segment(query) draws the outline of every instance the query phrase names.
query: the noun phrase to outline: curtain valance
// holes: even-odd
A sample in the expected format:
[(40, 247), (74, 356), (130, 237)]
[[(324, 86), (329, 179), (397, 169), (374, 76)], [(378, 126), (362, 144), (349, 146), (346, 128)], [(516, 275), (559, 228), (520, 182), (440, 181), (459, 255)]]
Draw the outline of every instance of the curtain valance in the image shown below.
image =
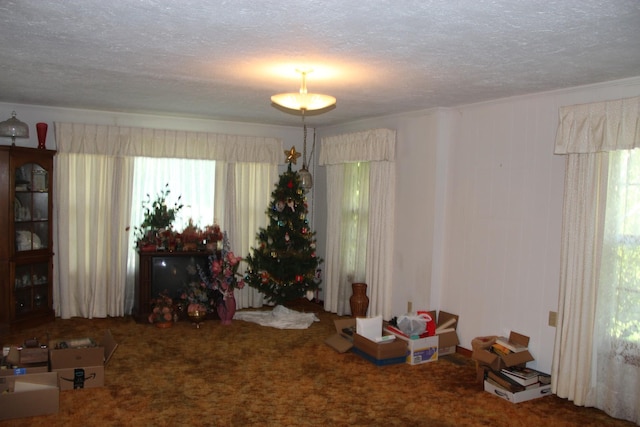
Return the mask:
[(85, 124), (55, 122), (56, 145), (59, 152), (70, 153), (100, 154), (111, 156), (132, 156), (201, 159), (224, 161), (233, 163), (239, 162), (279, 164), (283, 157), (283, 141), (277, 138), (219, 134), (206, 132), (183, 131)]
[(396, 134), (395, 130), (385, 129), (375, 129), (366, 131), (345, 134), (322, 138), (320, 155), (319, 160), (319, 165), (326, 165), (364, 161), (395, 161), (395, 152)]
[(559, 124), (556, 135), (555, 154), (583, 153), (591, 153), (636, 148), (640, 147), (640, 97), (634, 97), (625, 99), (561, 107), (559, 114)]

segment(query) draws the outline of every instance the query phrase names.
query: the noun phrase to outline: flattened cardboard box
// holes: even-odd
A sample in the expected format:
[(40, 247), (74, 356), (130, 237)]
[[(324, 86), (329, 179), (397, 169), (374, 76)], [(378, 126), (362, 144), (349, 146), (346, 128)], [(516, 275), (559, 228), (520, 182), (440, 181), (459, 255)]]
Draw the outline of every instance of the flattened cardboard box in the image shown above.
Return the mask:
[(334, 324), (337, 332), (328, 337), (325, 341), (326, 344), (340, 353), (344, 353), (350, 350), (353, 346), (353, 336), (342, 331), (345, 329), (352, 328), (355, 334), (355, 328), (356, 322), (355, 318), (348, 318), (344, 319), (338, 319), (334, 321)]
[(59, 407), (59, 392), (57, 374), (52, 372), (40, 373), (0, 377), (0, 420), (4, 420), (18, 418), (52, 414), (58, 413)]
[(94, 347), (72, 348), (56, 349), (54, 344), (50, 350), (51, 371), (58, 373), (58, 383), (61, 390), (71, 390), (75, 389), (100, 387), (104, 386), (104, 367), (108, 362), (118, 346), (113, 337), (110, 330), (106, 330), (100, 345)]

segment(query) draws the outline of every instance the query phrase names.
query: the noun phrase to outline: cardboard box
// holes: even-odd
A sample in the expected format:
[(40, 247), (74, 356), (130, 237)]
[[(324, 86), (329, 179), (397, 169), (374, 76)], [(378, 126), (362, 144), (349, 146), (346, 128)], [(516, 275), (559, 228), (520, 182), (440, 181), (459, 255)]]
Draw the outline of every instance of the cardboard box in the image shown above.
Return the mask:
[(439, 340), (438, 336), (433, 336), (424, 338), (412, 339), (396, 334), (397, 339), (406, 343), (407, 345), (408, 352), (406, 356), (406, 364), (415, 365), (436, 361), (438, 360), (438, 342)]
[(61, 390), (69, 390), (83, 388), (91, 388), (104, 386), (104, 368), (117, 348), (117, 345), (109, 329), (105, 333), (100, 345), (82, 347), (58, 348), (63, 340), (59, 340), (53, 343), (50, 349), (50, 355), (51, 371), (58, 373), (58, 383)]
[[(495, 371), (501, 370), (502, 368), (519, 365), (525, 365), (527, 362), (535, 360), (528, 350), (501, 356), (488, 350), (495, 341), (495, 337), (487, 337), (482, 343), (477, 344), (478, 340), (482, 340), (482, 338), (476, 338), (473, 347), (472, 359), (477, 361), (479, 370), (484, 365)], [(526, 346), (529, 344), (529, 337), (512, 331), (509, 336), (509, 339)]]
[[(353, 336), (353, 347), (379, 361), (385, 359), (406, 358), (408, 349), (406, 342), (396, 339), (390, 341), (379, 343), (375, 342), (356, 333)], [(387, 332), (383, 332), (382, 335), (391, 335)]]
[[(359, 335), (355, 332), (356, 328), (356, 318), (345, 318), (333, 321), (337, 332), (325, 340), (325, 343), (340, 353), (344, 353), (350, 351), (378, 366), (383, 366), (405, 362), (407, 351), (407, 344), (397, 340), (389, 342), (377, 343)], [(349, 329), (349, 333), (344, 331)]]
[[(456, 351), (456, 347), (460, 342), (457, 333), (457, 328), (459, 317), (458, 315), (452, 314), (441, 310), (436, 316), (436, 311), (431, 311), (430, 314), (432, 318), (437, 319), (436, 324), (437, 324), (436, 333), (439, 339), (438, 346), (438, 355), (439, 357), (455, 353)], [(443, 329), (443, 332), (439, 332), (438, 329)]]
[[(353, 346), (353, 334), (355, 334), (355, 328), (356, 322), (355, 318), (347, 318), (343, 319), (338, 319), (334, 321), (334, 324), (336, 329), (336, 333), (332, 335), (325, 340), (325, 343), (340, 353), (344, 353), (351, 350)], [(352, 329), (352, 334), (350, 335), (344, 332), (344, 329)]]
[(48, 372), (31, 374), (0, 377), (0, 420), (51, 414), (57, 413), (59, 409), (59, 397), (58, 378), (56, 373)]
[(3, 358), (2, 362), (0, 365), (0, 376), (17, 375), (22, 375), (26, 374), (48, 372), (49, 370), (48, 349), (44, 349), (47, 351), (47, 355), (43, 362), (33, 363), (20, 363), (20, 359), (21, 349), (15, 346), (8, 347), (7, 356)]
[(513, 403), (518, 403), (542, 397), (552, 394), (551, 389), (551, 384), (542, 384), (538, 387), (531, 388), (519, 392), (513, 393), (498, 386), (486, 380), (484, 382), (484, 390), (494, 395)]

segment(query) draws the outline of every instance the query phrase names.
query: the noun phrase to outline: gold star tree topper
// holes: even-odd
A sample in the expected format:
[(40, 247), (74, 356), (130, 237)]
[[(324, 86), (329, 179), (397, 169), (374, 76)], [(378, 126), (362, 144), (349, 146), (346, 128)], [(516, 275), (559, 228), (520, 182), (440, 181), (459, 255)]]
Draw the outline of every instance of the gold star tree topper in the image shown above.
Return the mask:
[(298, 151), (297, 153), (294, 145), (290, 150), (284, 150), (284, 152), (286, 156), (286, 162), (288, 163), (292, 163), (297, 164), (297, 160), (301, 155)]

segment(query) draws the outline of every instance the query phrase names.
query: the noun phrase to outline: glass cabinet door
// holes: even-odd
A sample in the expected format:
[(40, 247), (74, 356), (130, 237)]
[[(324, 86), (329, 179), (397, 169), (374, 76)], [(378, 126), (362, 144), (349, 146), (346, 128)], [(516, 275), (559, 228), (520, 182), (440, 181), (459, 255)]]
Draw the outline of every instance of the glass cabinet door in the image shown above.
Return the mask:
[(15, 251), (19, 252), (45, 249), (49, 248), (49, 220), (48, 216), (49, 208), (49, 181), (48, 172), (37, 163), (27, 163), (15, 170), (14, 216), (15, 222)]
[(34, 311), (49, 308), (49, 282), (48, 284), (49, 271), (47, 262), (39, 262), (41, 263), (23, 264), (16, 264), (14, 275), (14, 291), (15, 315), (18, 316), (30, 313)]

